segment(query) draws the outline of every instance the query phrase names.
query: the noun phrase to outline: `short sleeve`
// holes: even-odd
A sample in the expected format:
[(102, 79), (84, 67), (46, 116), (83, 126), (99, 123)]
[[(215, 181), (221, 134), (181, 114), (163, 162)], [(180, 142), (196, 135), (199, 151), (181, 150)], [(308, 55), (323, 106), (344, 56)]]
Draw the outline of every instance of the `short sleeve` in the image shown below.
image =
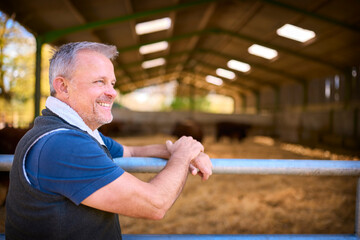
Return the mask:
[(110, 138), (105, 136), (101, 133), (99, 132), (101, 137), (103, 140), (110, 153), (113, 158), (123, 157), (123, 154), (124, 150), (122, 145)]
[(59, 194), (65, 196), (78, 205), (87, 197), (99, 189), (115, 180), (123, 174), (124, 170), (117, 166), (106, 154), (96, 141), (87, 134), (74, 130), (64, 130), (45, 137), (35, 144), (30, 151), (26, 159), (26, 170), (32, 184), (41, 191), (54, 194)]

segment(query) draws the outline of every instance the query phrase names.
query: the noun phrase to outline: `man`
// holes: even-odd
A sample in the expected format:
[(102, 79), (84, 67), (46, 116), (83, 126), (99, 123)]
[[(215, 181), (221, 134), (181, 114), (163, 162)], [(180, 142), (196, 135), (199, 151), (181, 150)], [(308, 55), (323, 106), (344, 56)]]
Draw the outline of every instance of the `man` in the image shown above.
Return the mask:
[[(141, 218), (161, 219), (177, 198), (185, 184), (189, 169), (194, 175), (198, 174), (206, 181), (212, 173), (212, 166), (209, 157), (203, 152), (204, 148), (200, 143), (190, 137), (183, 137), (174, 143), (168, 141), (164, 144), (135, 147), (123, 146), (99, 133), (96, 129), (112, 120), (111, 107), (116, 96), (114, 67), (111, 61), (117, 54), (116, 47), (97, 43), (79, 42), (64, 45), (55, 53), (50, 61), (49, 77), (51, 94), (42, 113), (35, 121), (34, 127), (20, 141), (15, 152), (13, 165), (10, 175), (10, 186), (6, 204), (7, 213), (5, 231), (7, 239), (122, 239), (117, 214)], [(111, 160), (116, 157), (157, 157), (169, 159), (165, 167), (149, 182), (144, 182), (136, 178), (119, 167)]]

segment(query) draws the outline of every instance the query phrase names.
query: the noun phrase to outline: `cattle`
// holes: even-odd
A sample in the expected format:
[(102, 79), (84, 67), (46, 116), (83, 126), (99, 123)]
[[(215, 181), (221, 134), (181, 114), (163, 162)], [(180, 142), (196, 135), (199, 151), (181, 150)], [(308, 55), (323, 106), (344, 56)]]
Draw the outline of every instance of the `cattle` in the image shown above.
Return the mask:
[(227, 137), (231, 139), (229, 140), (233, 140), (235, 139), (240, 141), (244, 139), (247, 135), (249, 130), (251, 127), (251, 125), (243, 123), (229, 122), (218, 122), (216, 125), (216, 141), (219, 142), (222, 137)]
[(183, 136), (191, 136), (195, 139), (200, 142), (202, 142), (203, 138), (203, 132), (200, 123), (196, 122), (195, 120), (189, 119), (188, 120), (180, 121), (176, 123), (172, 132), (172, 135), (177, 137), (179, 138)]
[(98, 129), (100, 132), (106, 136), (117, 137), (124, 131), (124, 123), (120, 121), (115, 121), (115, 120), (110, 123), (106, 124), (102, 126)]
[(6, 127), (0, 130), (0, 154), (13, 154), (15, 153), (15, 149), (17, 145), (20, 140), (25, 134), (29, 129), (30, 128), (18, 128), (10, 127), (6, 126)]
[[(15, 128), (6, 126), (6, 127), (0, 130), (0, 154), (14, 154), (17, 145), (20, 140), (25, 134), (29, 129), (30, 128), (23, 129), (19, 128)], [(9, 184), (9, 172), (5, 171), (0, 171), (0, 206), (4, 206)]]

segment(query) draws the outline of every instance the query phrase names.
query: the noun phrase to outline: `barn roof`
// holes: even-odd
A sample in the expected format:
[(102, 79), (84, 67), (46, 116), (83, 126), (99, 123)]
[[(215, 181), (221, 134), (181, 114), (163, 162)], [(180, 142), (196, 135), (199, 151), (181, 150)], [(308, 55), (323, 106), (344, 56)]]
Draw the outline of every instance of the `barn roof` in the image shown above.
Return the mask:
[[(178, 79), (199, 89), (241, 93), (255, 93), (266, 87), (276, 88), (280, 85), (293, 82), (303, 84), (308, 80), (351, 72), (351, 67), (360, 65), (360, 0), (304, 0), (300, 1), (286, 0), (163, 0), (50, 0), (2, 0), (0, 4), (0, 10), (10, 15), (15, 14), (15, 19), (19, 22), (44, 43), (59, 45), (71, 41), (97, 41), (116, 45), (120, 53), (115, 63), (118, 89), (125, 92), (146, 86)], [(224, 84), (221, 88), (205, 81), (205, 75), (216, 75), (217, 67), (230, 70), (226, 63), (231, 59), (247, 63), (251, 66), (250, 72), (233, 71), (237, 74), (234, 80), (223, 78)], [(314, 31), (317, 35), (314, 39), (303, 43), (279, 36), (276, 30), (286, 24), (290, 24)], [(170, 18), (172, 22), (170, 29), (138, 36), (134, 27), (138, 23), (166, 17)], [(255, 44), (278, 50), (278, 56), (270, 60), (250, 54), (248, 48)], [(169, 42), (166, 50), (148, 54), (139, 53), (140, 46), (163, 41)], [(166, 63), (158, 67), (143, 69), (142, 62), (162, 57)]]

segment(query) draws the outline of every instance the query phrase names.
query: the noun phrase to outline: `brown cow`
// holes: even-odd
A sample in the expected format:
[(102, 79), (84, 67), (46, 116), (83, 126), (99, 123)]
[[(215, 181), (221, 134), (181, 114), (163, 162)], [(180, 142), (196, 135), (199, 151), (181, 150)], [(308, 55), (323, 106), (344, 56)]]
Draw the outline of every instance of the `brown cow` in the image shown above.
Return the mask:
[(219, 142), (222, 137), (229, 137), (231, 140), (236, 139), (240, 141), (246, 137), (249, 129), (251, 128), (251, 125), (243, 123), (227, 122), (218, 122), (216, 125), (216, 141)]
[[(0, 130), (0, 154), (14, 154), (17, 145), (20, 140), (29, 129), (29, 128), (24, 129), (18, 128), (8, 127), (6, 127)], [(0, 171), (0, 206), (4, 206), (9, 184), (9, 172), (5, 171)]]
[(202, 142), (203, 138), (203, 134), (202, 129), (200, 124), (194, 120), (189, 119), (184, 121), (178, 122), (176, 123), (173, 131), (172, 134), (173, 135), (179, 138), (183, 136), (191, 136), (195, 139), (200, 142)]

